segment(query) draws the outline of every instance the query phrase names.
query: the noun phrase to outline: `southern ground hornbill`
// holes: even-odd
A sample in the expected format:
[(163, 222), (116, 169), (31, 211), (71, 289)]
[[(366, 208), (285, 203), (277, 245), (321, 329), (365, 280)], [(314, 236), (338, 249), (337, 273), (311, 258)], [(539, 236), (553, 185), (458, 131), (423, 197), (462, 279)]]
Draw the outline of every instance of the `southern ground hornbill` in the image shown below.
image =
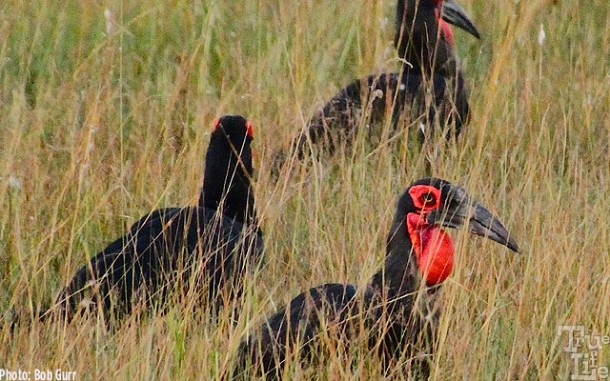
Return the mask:
[(384, 267), (376, 273), (367, 287), (359, 289), (349, 284), (323, 284), (299, 295), (265, 322), (259, 329), (240, 344), (238, 364), (233, 374), (236, 379), (264, 374), (272, 378), (281, 377), (287, 356), (298, 353), (297, 359), (313, 359), (317, 355), (316, 346), (329, 338), (336, 338), (347, 351), (355, 338), (363, 338), (370, 351), (378, 353), (385, 372), (399, 364), (423, 376), (429, 374), (429, 360), (434, 351), (435, 333), (440, 313), (437, 301), (440, 286), (452, 271), (454, 251), (452, 239), (441, 227), (456, 228), (467, 225), (470, 233), (486, 237), (518, 252), (518, 245), (503, 225), (486, 209), (470, 197), (464, 189), (437, 178), (425, 178), (409, 186), (399, 200), (387, 242), (387, 254)]
[(130, 313), (136, 300), (147, 305), (158, 303), (165, 307), (171, 290), (180, 295), (195, 295), (197, 306), (203, 303), (216, 308), (239, 294), (246, 271), (257, 263), (262, 253), (263, 241), (256, 214), (251, 178), (253, 174), (251, 147), (253, 127), (243, 116), (227, 115), (215, 121), (206, 157), (204, 179), (198, 205), (181, 208), (167, 208), (154, 211), (138, 220), (127, 233), (110, 244), (77, 271), (66, 287), (61, 290), (53, 306), (41, 315), (41, 319), (59, 314), (60, 318), (71, 319), (77, 311), (84, 308), (102, 311), (107, 316), (118, 317)]
[[(396, 130), (401, 116), (424, 127), (436, 124), (443, 126), (453, 125), (455, 129), (454, 136), (458, 135), (469, 114), (468, 93), (454, 51), (454, 35), (449, 23), (459, 27), (478, 38), (479, 33), (464, 11), (452, 0), (398, 0), (396, 18), (395, 45), (402, 63), (400, 72), (377, 74), (356, 80), (341, 90), (309, 121), (307, 126), (291, 144), (291, 150), (301, 160), (311, 149), (316, 156), (320, 151), (332, 153), (341, 142), (349, 142), (355, 134), (363, 116), (367, 114), (370, 125), (380, 124), (387, 115), (391, 118), (393, 130)], [(275, 158), (275, 171), (279, 170), (286, 159), (286, 153), (282, 151)]]

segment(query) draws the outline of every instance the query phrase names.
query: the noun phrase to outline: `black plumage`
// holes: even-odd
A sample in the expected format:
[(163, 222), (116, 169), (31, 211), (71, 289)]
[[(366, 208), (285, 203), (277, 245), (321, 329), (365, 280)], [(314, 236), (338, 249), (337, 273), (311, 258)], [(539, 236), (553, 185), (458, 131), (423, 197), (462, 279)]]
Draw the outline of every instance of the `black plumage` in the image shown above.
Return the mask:
[(244, 276), (260, 259), (263, 247), (263, 237), (258, 225), (251, 179), (253, 172), (251, 146), (253, 135), (251, 124), (241, 116), (227, 115), (216, 121), (206, 156), (204, 180), (198, 205), (181, 208), (167, 208), (156, 210), (138, 220), (127, 233), (110, 244), (77, 271), (66, 287), (61, 290), (53, 307), (44, 316), (48, 316), (59, 310), (63, 318), (71, 319), (81, 307), (101, 308), (107, 315), (120, 316), (131, 312), (135, 302), (143, 302), (148, 305), (158, 303), (165, 307), (170, 292), (177, 291), (183, 295), (194, 292), (207, 307), (220, 308), (223, 304), (239, 295)]
[[(453, 131), (447, 130), (447, 135), (458, 136), (469, 117), (468, 93), (462, 72), (455, 57), (453, 33), (447, 22), (452, 23), (479, 38), (478, 32), (464, 12), (451, 0), (398, 0), (396, 11), (395, 45), (402, 64), (399, 72), (376, 74), (354, 81), (341, 90), (309, 121), (305, 129), (291, 142), (291, 150), (301, 159), (313, 150), (314, 155), (324, 152), (332, 154), (341, 143), (349, 143), (356, 133), (362, 117), (365, 113), (370, 127), (380, 123), (386, 118), (390, 118), (393, 130), (397, 129), (402, 114), (408, 123), (417, 122), (422, 131), (435, 125), (444, 126), (455, 126)], [(276, 158), (276, 170), (283, 165), (286, 154), (281, 151)]]
[(429, 371), (429, 360), (434, 353), (435, 329), (440, 312), (437, 297), (443, 281), (450, 274), (453, 261), (453, 245), (450, 238), (440, 228), (467, 225), (471, 233), (487, 237), (506, 246), (514, 251), (518, 250), (517, 244), (502, 224), (483, 207), (468, 196), (465, 190), (440, 179), (421, 179), (410, 186), (399, 199), (397, 209), (387, 241), (387, 254), (384, 267), (376, 273), (367, 287), (359, 290), (357, 286), (331, 283), (315, 287), (297, 296), (289, 304), (267, 319), (264, 325), (240, 344), (238, 363), (233, 375), (237, 379), (264, 374), (271, 378), (281, 378), (286, 357), (298, 350), (302, 359), (313, 359), (316, 355), (315, 348), (323, 338), (332, 337), (338, 340), (349, 350), (350, 342), (354, 337), (364, 338), (371, 352), (377, 352), (382, 361), (382, 366), (386, 372), (403, 359), (412, 360), (411, 364), (404, 364), (425, 377)]

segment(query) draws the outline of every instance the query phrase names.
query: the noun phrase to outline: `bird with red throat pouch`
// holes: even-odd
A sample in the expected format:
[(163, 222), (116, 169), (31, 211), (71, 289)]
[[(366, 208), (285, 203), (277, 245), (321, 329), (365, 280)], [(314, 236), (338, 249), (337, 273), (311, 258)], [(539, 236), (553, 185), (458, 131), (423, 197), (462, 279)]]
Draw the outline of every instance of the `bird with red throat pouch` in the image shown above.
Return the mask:
[(455, 250), (452, 238), (444, 229), (465, 227), (470, 233), (490, 239), (515, 252), (519, 250), (517, 243), (503, 224), (461, 187), (437, 178), (423, 178), (410, 185), (399, 198), (387, 240), (385, 263), (364, 288), (349, 284), (329, 283), (314, 287), (296, 296), (292, 301), (264, 320), (262, 325), (242, 341), (238, 353), (238, 364), (232, 376), (238, 379), (264, 375), (271, 379), (282, 378), (288, 358), (304, 361), (323, 361), (324, 356), (320, 351), (321, 343), (337, 342), (349, 353), (352, 341), (364, 338), (369, 350), (368, 354), (379, 356), (385, 375), (398, 368), (398, 373), (407, 368), (414, 376), (428, 377), (437, 339), (436, 334), (440, 314), (439, 291), (453, 270)]

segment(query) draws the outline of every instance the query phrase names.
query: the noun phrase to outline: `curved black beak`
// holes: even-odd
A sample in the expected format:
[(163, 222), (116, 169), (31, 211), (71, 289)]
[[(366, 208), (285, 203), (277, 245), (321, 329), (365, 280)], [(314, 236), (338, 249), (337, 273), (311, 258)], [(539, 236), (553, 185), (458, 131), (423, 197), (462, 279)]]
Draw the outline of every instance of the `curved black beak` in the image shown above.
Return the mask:
[(464, 10), (456, 3), (452, 0), (445, 0), (442, 6), (441, 17), (447, 22), (460, 28), (479, 39), (480, 39), (480, 35), (474, 24)]
[(485, 208), (476, 202), (473, 207), (473, 212), (469, 221), (469, 232), (473, 234), (485, 237), (506, 246), (511, 250), (515, 252), (519, 251), (518, 245), (503, 224), (496, 218)]
[(480, 204), (471, 200), (464, 189), (456, 186), (449, 186), (446, 193), (443, 197), (444, 208), (440, 208), (429, 213), (427, 217), (427, 222), (433, 224), (451, 228), (458, 228), (468, 224), (470, 233), (488, 238), (507, 247), (514, 252), (518, 252), (519, 248), (517, 243), (502, 223), (496, 218), (484, 207)]

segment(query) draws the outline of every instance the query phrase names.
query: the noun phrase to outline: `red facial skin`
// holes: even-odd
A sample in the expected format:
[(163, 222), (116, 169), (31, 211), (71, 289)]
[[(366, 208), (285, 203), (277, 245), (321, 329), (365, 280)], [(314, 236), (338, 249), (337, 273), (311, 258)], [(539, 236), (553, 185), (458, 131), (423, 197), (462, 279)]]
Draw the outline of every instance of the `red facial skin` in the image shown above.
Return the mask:
[(439, 28), (441, 36), (443, 36), (448, 45), (453, 48), (454, 46), (454, 35), (449, 23), (443, 20), (441, 16), (441, 9), (443, 0), (436, 0), (435, 3), (436, 8), (435, 11), (438, 21)]
[(247, 121), (246, 125), (248, 137), (249, 135), (252, 138), (254, 138), (254, 128), (251, 122), (249, 121)]
[(446, 280), (453, 270), (454, 246), (451, 237), (439, 227), (427, 223), (426, 218), (426, 214), (430, 211), (440, 206), (440, 190), (429, 186), (421, 185), (412, 187), (409, 191), (414, 202), (415, 207), (420, 209), (421, 213), (407, 213), (406, 225), (412, 244), (418, 267), (423, 278), (428, 286), (439, 284)]
[(446, 22), (441, 18), (439, 18), (439, 25), (441, 32), (449, 46), (453, 49), (454, 45), (454, 35), (452, 29), (448, 23)]

